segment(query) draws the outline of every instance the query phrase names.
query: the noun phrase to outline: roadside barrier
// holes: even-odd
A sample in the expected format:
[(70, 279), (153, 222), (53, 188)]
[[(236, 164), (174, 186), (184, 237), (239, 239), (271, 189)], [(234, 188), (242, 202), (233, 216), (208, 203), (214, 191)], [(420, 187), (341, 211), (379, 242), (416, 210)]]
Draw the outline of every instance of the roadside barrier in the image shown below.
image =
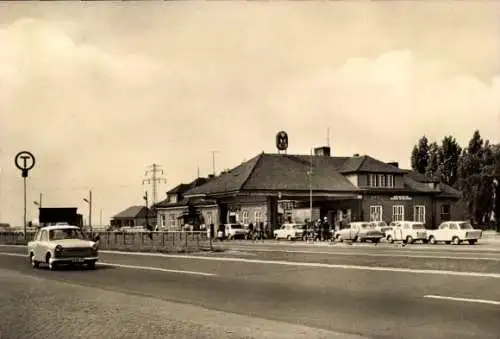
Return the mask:
[[(212, 241), (207, 235), (206, 231), (170, 231), (166, 232), (160, 231), (156, 232), (145, 231), (143, 232), (94, 232), (93, 237), (99, 236), (99, 248), (105, 250), (120, 250), (133, 251), (156, 252), (194, 252), (206, 250), (215, 250)], [(0, 232), (0, 244), (9, 245), (26, 245), (23, 232)], [(34, 231), (27, 234), (27, 240), (30, 241), (34, 238)]]

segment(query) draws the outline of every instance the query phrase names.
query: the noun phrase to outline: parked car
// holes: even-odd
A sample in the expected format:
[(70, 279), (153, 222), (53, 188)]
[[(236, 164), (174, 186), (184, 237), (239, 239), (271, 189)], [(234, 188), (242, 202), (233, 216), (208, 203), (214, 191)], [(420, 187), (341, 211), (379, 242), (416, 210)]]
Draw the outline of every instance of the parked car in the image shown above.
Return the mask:
[(397, 241), (401, 241), (410, 244), (416, 241), (422, 241), (423, 243), (427, 243), (428, 238), (426, 229), (425, 224), (421, 222), (409, 221), (400, 221), (394, 223), (391, 230), (386, 233), (386, 238), (388, 242), (393, 243)]
[(247, 234), (247, 230), (240, 224), (225, 224), (225, 235), (229, 240), (236, 239), (243, 239), (245, 238)]
[(50, 270), (55, 270), (58, 266), (74, 264), (84, 264), (90, 269), (94, 269), (95, 265), (98, 260), (98, 245), (93, 241), (86, 239), (80, 228), (76, 226), (64, 225), (56, 225), (54, 226), (48, 226), (40, 228), (36, 233), (33, 241), (28, 242), (28, 254), (29, 260), (33, 268), (38, 268), (41, 263), (47, 264)]
[(285, 223), (278, 229), (274, 230), (273, 234), (275, 239), (284, 239), (291, 240), (300, 239), (303, 237), (304, 231), (304, 225), (296, 223)]
[(477, 242), (482, 236), (482, 231), (479, 229), (474, 229), (470, 222), (466, 221), (448, 221), (440, 224), (437, 230), (430, 230), (428, 233), (428, 239), (429, 243), (434, 244), (438, 242), (444, 242), (448, 244), (453, 243), (454, 245), (458, 245), (465, 241), (472, 245), (477, 243)]
[(384, 221), (371, 221), (372, 225), (374, 225), (375, 229), (383, 233), (385, 238), (386, 234), (387, 236), (387, 232), (391, 231), (393, 228), (393, 226), (389, 225)]
[(372, 223), (368, 222), (350, 222), (347, 228), (341, 229), (335, 233), (335, 239), (339, 241), (350, 240), (363, 242), (367, 240), (377, 243), (383, 238), (384, 238), (384, 234), (380, 231), (375, 229), (375, 227)]

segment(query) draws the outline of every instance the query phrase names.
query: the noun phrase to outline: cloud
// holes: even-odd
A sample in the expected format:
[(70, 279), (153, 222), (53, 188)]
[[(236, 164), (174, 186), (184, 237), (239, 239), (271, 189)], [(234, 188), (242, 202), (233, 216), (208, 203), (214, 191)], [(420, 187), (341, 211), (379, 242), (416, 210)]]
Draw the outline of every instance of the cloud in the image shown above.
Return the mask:
[[(30, 180), (32, 192), (43, 191), (60, 201), (80, 201), (87, 187), (94, 187), (96, 200), (100, 198), (108, 216), (139, 200), (145, 187), (141, 186), (145, 165), (154, 162), (164, 164), (169, 188), (193, 178), (199, 165), (202, 175), (211, 170), (211, 149), (217, 149), (216, 170), (233, 166), (261, 151), (274, 152), (274, 134), (284, 128), (290, 135), (290, 153), (309, 153), (309, 148), (326, 143), (326, 127), (331, 129), (330, 141), (336, 155), (367, 153), (386, 161), (395, 160), (406, 166), (412, 144), (424, 133), (434, 140), (451, 133), (463, 144), (467, 143), (474, 129), (479, 128), (485, 137), (499, 135), (500, 77), (495, 74), (495, 36), (489, 33), (497, 24), (491, 19), (468, 20), (465, 9), (456, 24), (461, 30), (442, 29), (442, 19), (428, 21), (429, 12), (406, 9), (401, 21), (392, 11), (364, 9), (362, 23), (351, 19), (359, 7), (340, 8), (280, 10), (279, 16), (267, 11), (263, 5), (247, 4), (244, 10), (234, 7), (223, 15), (212, 7), (200, 7), (197, 12), (185, 7), (170, 6), (137, 15), (119, 8), (92, 12), (88, 6), (70, 15), (61, 11), (58, 16), (69, 20), (56, 20), (48, 14), (43, 18), (18, 19), (0, 27), (0, 51), (0, 135), (3, 183), (7, 181), (17, 198), (8, 200), (3, 192), (3, 211), (19, 211), (22, 189), (19, 174), (12, 166), (12, 156), (21, 149), (29, 149), (37, 156), (38, 164)], [(474, 39), (465, 41), (461, 31), (475, 31)], [(484, 30), (479, 23), (484, 21), (492, 22)], [(249, 20), (249, 9), (258, 19)], [(74, 187), (80, 189), (75, 200)], [(338, 20), (330, 20), (335, 11)]]

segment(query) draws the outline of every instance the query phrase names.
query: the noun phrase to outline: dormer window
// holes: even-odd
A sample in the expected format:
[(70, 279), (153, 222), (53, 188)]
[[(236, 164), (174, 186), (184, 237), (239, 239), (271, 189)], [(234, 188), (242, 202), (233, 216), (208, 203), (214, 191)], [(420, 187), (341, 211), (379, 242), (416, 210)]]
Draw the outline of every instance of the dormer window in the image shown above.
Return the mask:
[(378, 186), (381, 187), (386, 187), (386, 176), (382, 174), (380, 175), (378, 175)]
[(394, 175), (390, 174), (388, 175), (387, 176), (387, 187), (392, 188), (394, 187)]
[(369, 174), (369, 187), (376, 187), (393, 188), (394, 186), (394, 176), (391, 174), (385, 175), (387, 174)]

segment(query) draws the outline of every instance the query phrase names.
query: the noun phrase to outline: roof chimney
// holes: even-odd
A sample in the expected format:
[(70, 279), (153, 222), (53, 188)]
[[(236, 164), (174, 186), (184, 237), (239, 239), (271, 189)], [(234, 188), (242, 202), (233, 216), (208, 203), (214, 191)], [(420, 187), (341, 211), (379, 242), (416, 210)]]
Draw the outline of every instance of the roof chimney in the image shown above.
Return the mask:
[(208, 179), (210, 179), (214, 178), (214, 174), (209, 174), (208, 177)]
[(354, 155), (353, 153), (353, 157), (359, 157), (359, 153), (355, 153)]
[(399, 168), (399, 163), (397, 162), (389, 162), (386, 164), (393, 166), (397, 168)]
[(322, 146), (324, 147), (320, 147), (314, 148), (314, 155), (319, 156), (331, 156), (331, 148), (328, 146)]

